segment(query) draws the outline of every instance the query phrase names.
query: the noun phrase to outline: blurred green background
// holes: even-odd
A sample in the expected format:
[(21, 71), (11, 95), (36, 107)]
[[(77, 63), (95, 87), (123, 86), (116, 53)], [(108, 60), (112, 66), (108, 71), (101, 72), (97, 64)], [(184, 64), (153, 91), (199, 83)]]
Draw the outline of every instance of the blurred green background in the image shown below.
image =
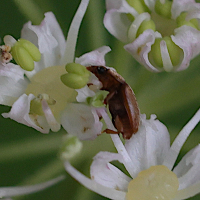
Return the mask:
[[(123, 44), (111, 36), (104, 28), (102, 21), (105, 11), (105, 2), (102, 0), (91, 0), (86, 14), (80, 29), (76, 53), (77, 57), (87, 52), (104, 45), (110, 46), (113, 50), (106, 57), (107, 65), (115, 67), (118, 71), (132, 87), (135, 92), (139, 105), (141, 113), (146, 113), (148, 117), (152, 114), (156, 114), (159, 120), (163, 122), (168, 128), (171, 135), (171, 142), (181, 129), (193, 115), (199, 107), (200, 103), (200, 69), (200, 55), (192, 60), (189, 68), (183, 72), (175, 73), (164, 73), (155, 74), (148, 71), (137, 63), (123, 48)], [(13, 199), (35, 199), (62, 200), (67, 199), (74, 200), (91, 199), (102, 200), (107, 198), (105, 198), (93, 193), (86, 189), (65, 173), (62, 163), (58, 157), (58, 153), (64, 133), (62, 130), (58, 133), (43, 134), (23, 125), (17, 123), (9, 119), (5, 119), (0, 115), (1, 126), (0, 141), (0, 186), (7, 186), (35, 184), (49, 179), (61, 174), (66, 174), (66, 180), (44, 191), (34, 194), (17, 197)], [(29, 16), (23, 14), (17, 5), (21, 1), (0, 0), (0, 35), (1, 41), (5, 34), (10, 34), (16, 38), (20, 38), (20, 33), (24, 23), (31, 20), (35, 23), (39, 23), (43, 16), (42, 14), (48, 11), (52, 11), (55, 15), (66, 37), (72, 19), (81, 0), (34, 0), (35, 10), (30, 6), (27, 7)], [(93, 142), (84, 142), (83, 154), (74, 161), (74, 165), (82, 172), (89, 176), (89, 167), (92, 161), (92, 157), (101, 150), (115, 151), (108, 135), (104, 134)], [(200, 139), (200, 125), (198, 125), (192, 133), (183, 148), (180, 156), (178, 160), (188, 151), (199, 143)], [(8, 112), (10, 107), (0, 106), (0, 113)], [(25, 7), (28, 0), (22, 0)], [(199, 195), (190, 199), (200, 199)]]

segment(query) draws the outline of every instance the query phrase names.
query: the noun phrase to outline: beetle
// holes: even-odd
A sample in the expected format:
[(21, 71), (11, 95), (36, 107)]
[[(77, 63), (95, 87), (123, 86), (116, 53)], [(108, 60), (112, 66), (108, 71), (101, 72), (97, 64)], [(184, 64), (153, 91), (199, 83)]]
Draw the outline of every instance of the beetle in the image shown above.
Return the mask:
[(105, 90), (109, 92), (104, 101), (105, 104), (108, 104), (109, 110), (111, 114), (112, 118), (112, 121), (114, 125), (117, 130), (117, 132), (112, 130), (107, 129), (103, 132), (110, 133), (115, 133), (117, 134), (122, 133), (124, 139), (130, 139), (132, 135), (136, 133), (138, 130), (139, 125), (140, 121), (140, 113), (136, 99), (136, 98), (133, 91), (129, 85), (125, 82), (124, 78), (111, 68), (110, 68), (103, 66), (87, 66), (89, 67), (85, 67), (96, 76), (102, 84), (103, 86), (99, 89), (101, 90)]

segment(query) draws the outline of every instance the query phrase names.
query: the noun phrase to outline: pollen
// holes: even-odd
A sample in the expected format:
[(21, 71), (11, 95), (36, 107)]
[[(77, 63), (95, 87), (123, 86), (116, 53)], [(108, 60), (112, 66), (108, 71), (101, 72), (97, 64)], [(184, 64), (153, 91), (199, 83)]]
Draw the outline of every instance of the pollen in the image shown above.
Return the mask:
[(174, 198), (178, 190), (179, 184), (177, 176), (165, 166), (161, 165), (157, 166), (153, 166), (146, 170), (140, 172), (136, 178), (129, 182), (128, 191), (126, 196), (126, 200), (170, 200)]

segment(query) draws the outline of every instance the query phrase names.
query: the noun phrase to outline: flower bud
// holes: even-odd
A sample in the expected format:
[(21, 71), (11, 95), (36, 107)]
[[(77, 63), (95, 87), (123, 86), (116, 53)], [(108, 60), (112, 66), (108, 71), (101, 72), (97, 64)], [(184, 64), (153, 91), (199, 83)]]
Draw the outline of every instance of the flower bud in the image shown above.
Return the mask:
[(154, 32), (156, 29), (156, 28), (155, 24), (153, 20), (144, 20), (141, 24), (138, 30), (137, 31), (136, 37), (137, 37), (141, 34), (146, 30), (148, 29), (152, 29)]
[(172, 2), (168, 0), (165, 0), (165, 3), (161, 3), (161, 1), (159, 0), (157, 0), (155, 5), (155, 9), (156, 13), (162, 16), (170, 19), (171, 17), (171, 12)]
[(144, 0), (127, 0), (127, 1), (131, 7), (132, 6), (140, 15), (140, 13), (147, 12), (149, 11), (148, 7), (145, 5)]
[(180, 62), (183, 56), (183, 50), (178, 46), (174, 43), (170, 37), (164, 37), (162, 40), (161, 38), (157, 38), (152, 46), (151, 51), (149, 54), (149, 58), (152, 64), (154, 65), (154, 64), (159, 68), (163, 68), (163, 62), (161, 54), (160, 45), (160, 43), (163, 39), (166, 42), (167, 47), (168, 51), (172, 64), (174, 67), (178, 65)]

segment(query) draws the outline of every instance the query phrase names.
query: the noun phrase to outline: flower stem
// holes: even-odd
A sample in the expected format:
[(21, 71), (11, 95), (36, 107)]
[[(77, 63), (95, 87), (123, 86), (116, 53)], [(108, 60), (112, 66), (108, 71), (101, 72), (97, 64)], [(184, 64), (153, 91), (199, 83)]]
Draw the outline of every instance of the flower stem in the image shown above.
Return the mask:
[(31, 0), (25, 0), (27, 1), (21, 0), (14, 0), (14, 2), (24, 16), (29, 20), (33, 22), (33, 24), (40, 24), (41, 20), (42, 22), (43, 17), (44, 17), (42, 12), (38, 5), (33, 1)]

